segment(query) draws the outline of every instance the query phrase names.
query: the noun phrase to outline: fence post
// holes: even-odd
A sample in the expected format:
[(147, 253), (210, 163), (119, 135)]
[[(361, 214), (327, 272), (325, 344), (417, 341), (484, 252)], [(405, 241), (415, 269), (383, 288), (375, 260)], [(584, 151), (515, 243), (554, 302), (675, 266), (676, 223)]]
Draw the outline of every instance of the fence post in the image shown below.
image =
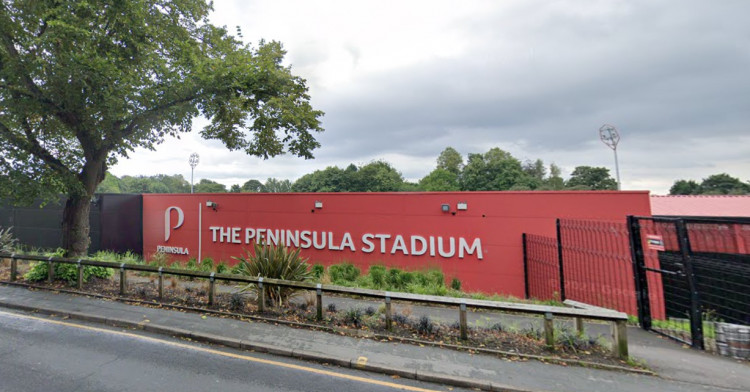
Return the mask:
[(585, 330), (583, 318), (579, 317), (576, 317), (575, 320), (576, 330), (578, 335), (580, 336), (584, 336), (585, 332)]
[(530, 294), (529, 293), (529, 276), (528, 267), (527, 244), (527, 237), (526, 233), (522, 233), (523, 258), (524, 276), (524, 282), (525, 298), (528, 299)]
[(565, 286), (564, 272), (563, 263), (563, 252), (561, 234), (561, 222), (558, 217), (556, 220), (556, 234), (557, 242), (558, 258), (559, 270), (560, 292), (560, 300), (564, 302), (567, 298), (566, 299)]
[(323, 316), (322, 292), (322, 286), (319, 282), (316, 286), (316, 316), (317, 320), (322, 320)]
[(54, 279), (54, 267), (53, 258), (51, 255), (48, 260), (48, 283), (52, 283)]
[(391, 304), (391, 300), (390, 293), (386, 291), (385, 300), (385, 316), (386, 330), (391, 332), (392, 328), (392, 321)]
[(460, 335), (460, 339), (464, 341), (468, 339), (467, 326), (467, 314), (466, 316), (467, 306), (465, 300), (461, 300), (459, 308), (460, 312), (459, 317)]
[(158, 270), (158, 291), (159, 301), (163, 300), (163, 267), (160, 266)]
[(680, 219), (675, 222), (685, 274), (690, 292), (690, 315), (691, 337), (691, 346), (694, 348), (704, 349), (704, 339), (702, 327), (702, 311), (700, 307), (700, 299), (693, 267), (689, 239), (687, 229), (683, 219)]
[(216, 273), (212, 272), (210, 273), (209, 282), (208, 303), (209, 305), (213, 305), (214, 301), (215, 291), (215, 274)]
[(553, 317), (552, 313), (548, 312), (544, 316), (544, 330), (545, 342), (546, 346), (550, 349), (554, 349), (554, 328)]
[(628, 358), (629, 354), (628, 350), (627, 327), (627, 322), (624, 320), (620, 320), (612, 322), (613, 334), (613, 351), (615, 355), (619, 358), (624, 360)]
[(80, 290), (82, 289), (83, 281), (83, 266), (81, 263), (81, 259), (77, 259), (77, 289)]
[(17, 260), (15, 257), (15, 253), (11, 255), (11, 262), (10, 281), (12, 282), (16, 281), (17, 277)]
[(126, 281), (127, 277), (125, 267), (125, 263), (122, 263), (120, 267), (120, 295), (125, 295), (126, 293), (126, 289), (127, 283)]
[(263, 282), (263, 277), (259, 277), (257, 286), (258, 286), (257, 304), (258, 310), (259, 313), (263, 313), (265, 310), (265, 292)]
[(648, 282), (646, 274), (643, 248), (640, 229), (639, 218), (632, 216), (627, 216), (627, 223), (629, 234), (629, 238), (635, 287), (636, 292), (637, 314), (641, 328), (646, 330), (650, 330), (652, 321), (651, 317), (650, 302), (650, 297), (648, 287)]

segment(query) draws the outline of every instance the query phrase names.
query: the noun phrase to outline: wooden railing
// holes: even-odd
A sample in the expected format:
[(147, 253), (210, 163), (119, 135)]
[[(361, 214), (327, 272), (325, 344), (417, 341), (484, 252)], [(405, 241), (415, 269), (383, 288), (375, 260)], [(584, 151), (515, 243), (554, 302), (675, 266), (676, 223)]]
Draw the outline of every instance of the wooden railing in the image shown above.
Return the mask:
[(262, 290), (263, 285), (269, 285), (316, 292), (316, 303), (317, 319), (323, 319), (323, 293), (339, 294), (384, 300), (385, 306), (385, 327), (390, 331), (393, 325), (392, 321), (391, 302), (396, 301), (455, 307), (459, 309), (459, 326), (461, 339), (466, 341), (468, 328), (466, 318), (468, 308), (489, 310), (509, 313), (539, 315), (544, 316), (544, 335), (546, 344), (550, 348), (554, 346), (554, 331), (553, 322), (555, 317), (569, 318), (574, 319), (579, 333), (583, 333), (583, 320), (597, 320), (611, 323), (613, 345), (613, 354), (623, 359), (628, 357), (627, 333), (626, 328), (627, 314), (602, 308), (590, 307), (580, 303), (570, 304), (574, 307), (564, 307), (493, 301), (436, 296), (356, 288), (314, 283), (281, 280), (261, 277), (250, 277), (241, 275), (194, 271), (145, 265), (30, 255), (15, 254), (0, 252), (0, 258), (11, 259), (10, 282), (17, 281), (19, 260), (36, 261), (49, 263), (48, 278), (50, 282), (54, 279), (54, 263), (78, 265), (77, 289), (83, 289), (83, 267), (88, 266), (95, 266), (120, 270), (120, 294), (125, 296), (127, 289), (127, 271), (134, 271), (158, 274), (158, 292), (159, 300), (163, 300), (164, 290), (164, 275), (188, 277), (196, 279), (205, 279), (209, 281), (208, 299), (209, 305), (213, 305), (216, 291), (215, 281), (223, 281), (250, 284), (255, 284), (259, 287), (257, 302), (258, 311), (263, 312), (265, 308), (265, 290)]

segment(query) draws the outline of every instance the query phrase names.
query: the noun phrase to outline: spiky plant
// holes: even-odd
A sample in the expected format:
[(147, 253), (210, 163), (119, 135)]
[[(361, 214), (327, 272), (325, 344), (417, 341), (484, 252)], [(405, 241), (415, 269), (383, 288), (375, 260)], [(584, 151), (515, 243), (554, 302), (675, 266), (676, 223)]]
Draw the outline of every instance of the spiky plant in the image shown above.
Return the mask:
[[(245, 256), (232, 257), (239, 261), (237, 273), (243, 275), (251, 277), (259, 277), (295, 281), (305, 281), (312, 278), (312, 274), (309, 270), (307, 259), (301, 259), (299, 249), (292, 250), (282, 245), (255, 244), (253, 253), (248, 251)], [(270, 302), (280, 306), (297, 290), (290, 288), (282, 287), (265, 284), (264, 289), (266, 297)], [(257, 284), (249, 284), (241, 290), (257, 292), (258, 288)]]
[(18, 242), (11, 232), (12, 228), (10, 227), (4, 229), (0, 228), (0, 251), (10, 253), (14, 252)]

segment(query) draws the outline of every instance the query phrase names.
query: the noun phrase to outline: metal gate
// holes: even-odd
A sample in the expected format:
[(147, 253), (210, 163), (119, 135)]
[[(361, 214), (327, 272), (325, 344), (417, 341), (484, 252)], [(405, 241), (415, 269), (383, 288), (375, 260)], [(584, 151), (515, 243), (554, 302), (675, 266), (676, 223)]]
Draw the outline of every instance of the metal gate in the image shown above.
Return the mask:
[(703, 350), (706, 344), (718, 341), (717, 326), (733, 325), (744, 326), (750, 325), (750, 221), (737, 219), (693, 219), (645, 217), (630, 217), (628, 221), (633, 258), (639, 323), (644, 328), (667, 336)]

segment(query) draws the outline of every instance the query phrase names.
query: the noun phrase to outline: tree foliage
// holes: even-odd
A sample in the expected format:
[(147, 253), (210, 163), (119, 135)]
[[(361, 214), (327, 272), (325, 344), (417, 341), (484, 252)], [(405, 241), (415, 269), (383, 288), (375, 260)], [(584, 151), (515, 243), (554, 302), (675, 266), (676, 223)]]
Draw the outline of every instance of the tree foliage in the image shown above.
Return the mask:
[(198, 183), (194, 185), (194, 193), (223, 193), (227, 192), (226, 186), (217, 182), (207, 179), (201, 179)]
[(437, 168), (445, 170), (454, 174), (458, 176), (463, 168), (463, 158), (458, 151), (451, 147), (446, 147), (440, 154), (437, 159)]
[(750, 183), (743, 183), (739, 178), (733, 177), (726, 173), (721, 173), (712, 175), (702, 180), (700, 184), (693, 180), (677, 180), (670, 189), (670, 195), (699, 195), (704, 194), (727, 195), (737, 195), (750, 194)]
[(578, 190), (617, 190), (617, 181), (609, 175), (609, 169), (602, 167), (578, 166), (573, 171), (570, 178), (566, 183), (566, 187), (569, 189)]
[(266, 158), (288, 151), (298, 156), (311, 159), (313, 150), (319, 146), (313, 134), (322, 130), (318, 119), (323, 114), (311, 107), (305, 81), (291, 73), (290, 67), (282, 65), (284, 53), (281, 43), (261, 41), (257, 48), (243, 43), (206, 20), (212, 6), (204, 0), (84, 1), (20, 0), (0, 3), (0, 146), (0, 196), (24, 202), (41, 195), (50, 197), (62, 192), (69, 196), (63, 216), (63, 246), (73, 255), (84, 255), (88, 247), (88, 202), (110, 166), (139, 147), (152, 149), (166, 138), (191, 130), (193, 117), (201, 115), (210, 120), (200, 133), (203, 138), (221, 140), (227, 148)]

